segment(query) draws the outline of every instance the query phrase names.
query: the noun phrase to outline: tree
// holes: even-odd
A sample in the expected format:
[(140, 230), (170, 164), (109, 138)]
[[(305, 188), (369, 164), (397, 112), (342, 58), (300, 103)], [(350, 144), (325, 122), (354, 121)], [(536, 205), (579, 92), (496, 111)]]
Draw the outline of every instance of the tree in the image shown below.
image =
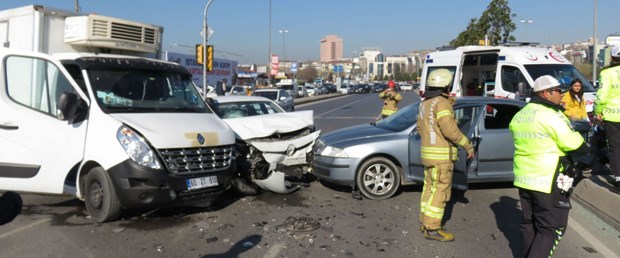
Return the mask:
[(515, 37), (510, 34), (516, 29), (516, 26), (511, 19), (517, 15), (512, 13), (507, 0), (492, 0), (486, 9), (478, 19), (474, 18), (471, 19), (465, 31), (461, 32), (457, 37), (450, 42), (450, 46), (456, 47), (466, 45), (478, 45), (479, 40), (485, 39), (485, 34), (488, 38), (490, 45), (497, 45), (503, 42), (510, 41), (514, 41)]
[(315, 80), (318, 76), (318, 72), (315, 67), (311, 65), (306, 65), (308, 66), (304, 66), (297, 74), (297, 78), (302, 81), (304, 81), (310, 83), (314, 82), (314, 78)]

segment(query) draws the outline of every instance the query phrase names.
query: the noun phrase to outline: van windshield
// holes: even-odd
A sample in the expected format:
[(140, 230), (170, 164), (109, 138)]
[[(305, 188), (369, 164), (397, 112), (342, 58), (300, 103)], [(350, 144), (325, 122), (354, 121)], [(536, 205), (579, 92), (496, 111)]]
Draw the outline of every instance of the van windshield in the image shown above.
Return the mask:
[(548, 64), (544, 64), (540, 65), (525, 65), (525, 68), (532, 78), (534, 80), (539, 77), (545, 75), (550, 75), (554, 77), (561, 83), (560, 88), (563, 90), (569, 90), (571, 81), (575, 79), (580, 79), (582, 83), (583, 91), (586, 92), (594, 92), (596, 91), (591, 82), (587, 79), (572, 65)]
[(211, 111), (206, 105), (197, 91), (189, 75), (170, 71), (153, 70), (131, 69), (126, 67), (122, 69), (100, 68), (95, 67), (88, 70), (88, 74), (97, 102), (105, 113), (149, 113), (153, 112), (192, 113), (210, 113)]

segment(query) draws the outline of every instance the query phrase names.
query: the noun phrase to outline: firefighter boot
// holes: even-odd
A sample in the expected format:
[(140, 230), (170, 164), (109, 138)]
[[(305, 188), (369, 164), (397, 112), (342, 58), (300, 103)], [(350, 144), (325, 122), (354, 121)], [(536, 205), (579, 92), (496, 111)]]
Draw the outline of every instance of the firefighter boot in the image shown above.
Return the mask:
[(442, 228), (438, 230), (431, 230), (425, 229), (424, 231), (424, 235), (426, 239), (439, 241), (444, 242), (449, 242), (454, 240), (454, 238), (453, 234), (446, 231), (446, 230)]

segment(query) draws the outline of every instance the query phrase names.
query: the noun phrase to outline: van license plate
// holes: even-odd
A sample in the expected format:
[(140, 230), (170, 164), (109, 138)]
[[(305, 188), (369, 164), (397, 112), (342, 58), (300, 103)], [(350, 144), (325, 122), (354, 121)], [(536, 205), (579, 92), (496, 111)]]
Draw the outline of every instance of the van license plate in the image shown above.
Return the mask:
[(215, 186), (219, 185), (218, 184), (217, 176), (211, 176), (207, 177), (202, 177), (198, 178), (186, 179), (186, 183), (188, 190), (191, 190), (205, 188)]

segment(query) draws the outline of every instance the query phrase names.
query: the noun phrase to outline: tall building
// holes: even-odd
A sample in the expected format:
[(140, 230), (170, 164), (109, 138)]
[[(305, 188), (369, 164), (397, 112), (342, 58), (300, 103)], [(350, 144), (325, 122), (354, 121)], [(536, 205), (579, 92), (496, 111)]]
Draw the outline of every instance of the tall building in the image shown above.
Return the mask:
[(343, 40), (336, 35), (326, 35), (320, 42), (320, 62), (326, 62), (337, 61), (343, 58)]

